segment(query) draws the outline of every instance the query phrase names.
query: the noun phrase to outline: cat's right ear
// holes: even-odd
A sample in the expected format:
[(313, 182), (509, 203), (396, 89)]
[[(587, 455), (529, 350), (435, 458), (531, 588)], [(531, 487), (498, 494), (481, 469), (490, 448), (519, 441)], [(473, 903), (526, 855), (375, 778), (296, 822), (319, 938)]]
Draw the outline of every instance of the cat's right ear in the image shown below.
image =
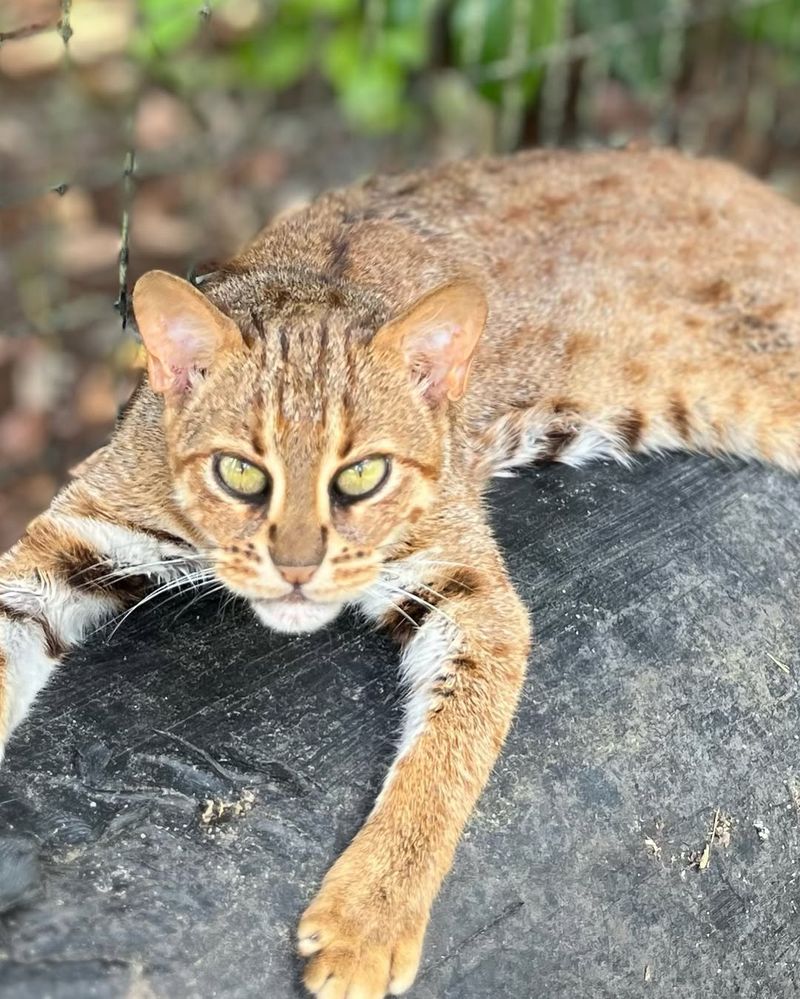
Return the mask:
[(185, 392), (199, 373), (210, 368), (221, 353), (241, 347), (244, 341), (236, 324), (219, 310), (195, 287), (188, 282), (164, 271), (152, 270), (140, 277), (133, 290), (133, 308), (138, 328), (147, 351), (149, 384), (154, 391), (172, 396)]

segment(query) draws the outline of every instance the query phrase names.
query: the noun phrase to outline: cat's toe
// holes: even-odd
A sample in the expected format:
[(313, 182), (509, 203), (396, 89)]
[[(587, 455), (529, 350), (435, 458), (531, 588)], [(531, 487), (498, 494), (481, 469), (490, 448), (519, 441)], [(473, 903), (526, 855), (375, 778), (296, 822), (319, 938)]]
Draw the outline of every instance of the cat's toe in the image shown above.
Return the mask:
[(319, 999), (385, 999), (389, 986), (390, 956), (387, 950), (381, 947), (366, 949), (357, 945), (353, 946), (332, 945), (319, 953), (309, 962), (304, 979), (307, 989)]
[(394, 996), (401, 995), (408, 991), (416, 978), (421, 958), (423, 939), (424, 932), (418, 935), (398, 942), (395, 947), (391, 962), (389, 986), (389, 994)]
[(400, 995), (410, 988), (418, 970), (424, 933), (424, 923), (409, 935), (395, 935), (384, 919), (359, 927), (349, 914), (321, 910), (313, 906), (298, 928), (298, 952), (309, 960), (304, 977), (306, 988), (319, 999), (383, 999), (387, 995)]

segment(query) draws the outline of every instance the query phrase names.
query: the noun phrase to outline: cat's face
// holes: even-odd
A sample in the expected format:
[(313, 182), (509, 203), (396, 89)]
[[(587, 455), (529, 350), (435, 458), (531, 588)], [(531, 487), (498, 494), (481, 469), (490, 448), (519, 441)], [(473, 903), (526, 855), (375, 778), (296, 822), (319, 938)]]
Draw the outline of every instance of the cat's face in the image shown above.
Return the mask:
[[(150, 385), (165, 392), (168, 447), (176, 500), (204, 541), (204, 549), (218, 577), (233, 591), (248, 598), (262, 622), (282, 632), (312, 631), (327, 623), (369, 587), (381, 588), (391, 601), (391, 585), (380, 578), (380, 569), (393, 548), (436, 500), (446, 449), (446, 396), (459, 394), (469, 360), (462, 361), (463, 378), (447, 381), (455, 366), (449, 363), (434, 371), (418, 349), (411, 367), (399, 346), (409, 329), (407, 316), (377, 334), (350, 324), (346, 315), (302, 309), (270, 322), (249, 347), (233, 324), (189, 285), (163, 275), (155, 289), (137, 287), (136, 315), (150, 354)], [(192, 364), (160, 351), (158, 332), (173, 327), (168, 343), (181, 346), (216, 323), (215, 341), (191, 344)], [(440, 352), (448, 331), (439, 320), (437, 348)], [(427, 304), (424, 315), (439, 314)], [(177, 301), (178, 319), (170, 318)]]
[(334, 618), (343, 605), (375, 582), (390, 546), (426, 510), (434, 498), (442, 460), (442, 434), (437, 417), (412, 390), (407, 379), (381, 365), (362, 343), (347, 351), (337, 323), (330, 317), (327, 344), (319, 336), (319, 325), (312, 318), (288, 331), (282, 360), (280, 331), (268, 330), (264, 342), (232, 354), (195, 385), (191, 396), (173, 418), (169, 435), (177, 501), (205, 539), (216, 574), (233, 590), (249, 599), (263, 622), (281, 631), (310, 631)]

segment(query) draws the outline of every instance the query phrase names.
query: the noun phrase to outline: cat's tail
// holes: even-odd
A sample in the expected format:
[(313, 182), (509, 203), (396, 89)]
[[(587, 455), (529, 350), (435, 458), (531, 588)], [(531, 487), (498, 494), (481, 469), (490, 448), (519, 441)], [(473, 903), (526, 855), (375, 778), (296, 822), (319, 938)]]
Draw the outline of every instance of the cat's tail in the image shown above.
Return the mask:
[(513, 409), (496, 420), (473, 440), (474, 469), (477, 475), (484, 478), (509, 474), (516, 468), (535, 463), (561, 462), (577, 468), (591, 460), (604, 458), (629, 463), (640, 444), (642, 421), (637, 413), (625, 410), (589, 416), (555, 403), (543, 402), (530, 407)]
[(513, 469), (534, 463), (559, 462), (578, 467), (594, 459), (612, 459), (627, 465), (639, 454), (684, 450), (761, 461), (800, 473), (800, 401), (794, 398), (789, 386), (772, 386), (766, 380), (731, 390), (728, 385), (709, 386), (694, 395), (684, 386), (663, 394), (645, 406), (632, 399), (628, 404), (592, 409), (548, 401), (506, 412), (473, 439), (474, 473), (484, 478), (509, 474)]

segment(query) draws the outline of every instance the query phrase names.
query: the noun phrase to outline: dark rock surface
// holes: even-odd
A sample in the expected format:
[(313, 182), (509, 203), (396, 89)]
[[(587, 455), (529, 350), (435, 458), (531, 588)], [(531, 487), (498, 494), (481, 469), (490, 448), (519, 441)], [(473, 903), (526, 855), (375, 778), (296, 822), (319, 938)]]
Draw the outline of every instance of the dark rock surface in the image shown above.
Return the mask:
[[(515, 580), (534, 614), (537, 642), (519, 718), (435, 908), (415, 999), (557, 999), (563, 997), (789, 997), (800, 993), (800, 777), (798, 567), (800, 560), (800, 486), (789, 476), (759, 468), (686, 457), (643, 463), (634, 468), (541, 469), (498, 483), (491, 498), (496, 526)], [(399, 715), (392, 646), (347, 617), (322, 634), (297, 638), (271, 635), (252, 622), (246, 608), (185, 600), (133, 615), (113, 636), (109, 628), (63, 669), (13, 743), (0, 776), (0, 995), (5, 999), (87, 999), (91, 997), (283, 999), (302, 996), (292, 944), (295, 922), (331, 861), (365, 818), (391, 757)], [(221, 820), (201, 821), (207, 799), (228, 804)]]

